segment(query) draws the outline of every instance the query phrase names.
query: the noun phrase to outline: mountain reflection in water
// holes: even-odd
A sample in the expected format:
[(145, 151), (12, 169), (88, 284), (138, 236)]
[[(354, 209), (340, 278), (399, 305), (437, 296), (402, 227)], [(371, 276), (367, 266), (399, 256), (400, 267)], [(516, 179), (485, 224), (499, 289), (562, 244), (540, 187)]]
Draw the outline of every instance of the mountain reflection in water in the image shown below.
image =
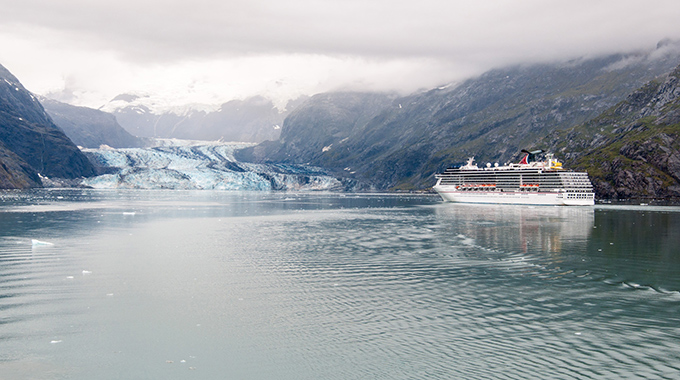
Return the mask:
[(96, 191), (79, 189), (0, 193), (0, 379), (30, 379), (291, 379), (497, 379), (672, 378), (680, 372), (678, 357), (680, 350), (680, 209), (643, 207), (540, 207), (449, 204), (430, 196), (354, 194), (182, 191)]

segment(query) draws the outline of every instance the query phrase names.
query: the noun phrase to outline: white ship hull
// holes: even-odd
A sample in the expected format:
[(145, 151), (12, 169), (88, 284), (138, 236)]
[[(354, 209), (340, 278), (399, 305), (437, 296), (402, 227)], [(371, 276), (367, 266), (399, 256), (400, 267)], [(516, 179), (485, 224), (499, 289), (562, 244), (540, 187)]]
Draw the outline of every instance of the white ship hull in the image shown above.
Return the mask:
[(594, 194), (592, 185), (586, 172), (576, 172), (563, 169), (561, 163), (554, 159), (552, 154), (546, 154), (547, 161), (537, 162), (529, 160), (544, 151), (541, 150), (530, 152), (523, 150), (527, 154), (520, 163), (501, 166), (497, 164), (493, 166), (489, 163), (481, 168), (473, 163), (474, 159), (470, 158), (465, 166), (449, 168), (442, 173), (435, 175), (437, 182), (433, 188), (445, 201), (467, 203), (504, 204), (552, 205), (562, 205), (585, 206), (594, 205)]
[(541, 192), (537, 193), (507, 192), (468, 192), (456, 191), (455, 187), (447, 186), (435, 186), (433, 189), (441, 196), (443, 200), (451, 202), (489, 204), (517, 204), (534, 205), (587, 206), (594, 205), (594, 198), (591, 193), (588, 197), (583, 194), (571, 193), (559, 193)]

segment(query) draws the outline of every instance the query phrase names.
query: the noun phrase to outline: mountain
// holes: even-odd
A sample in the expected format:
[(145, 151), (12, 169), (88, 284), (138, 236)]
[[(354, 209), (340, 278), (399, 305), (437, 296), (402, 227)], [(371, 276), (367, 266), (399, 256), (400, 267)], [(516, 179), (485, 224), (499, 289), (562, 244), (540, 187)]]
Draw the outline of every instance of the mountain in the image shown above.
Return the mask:
[(41, 186), (41, 176), (71, 179), (94, 175), (94, 167), (71, 140), (54, 124), (37, 99), (4, 67), (0, 65), (0, 184), (1, 188), (24, 188)]
[(38, 175), (33, 168), (1, 143), (0, 144), (0, 189), (21, 189), (26, 188), (41, 187), (41, 181)]
[[(473, 155), (479, 162), (506, 162), (519, 159), (520, 150), (533, 144), (554, 131), (565, 130), (590, 120), (614, 105), (648, 81), (673, 69), (680, 60), (680, 44), (664, 42), (651, 51), (575, 60), (563, 63), (524, 65), (493, 70), (464, 82), (390, 100), (387, 105), (368, 102), (356, 102), (347, 93), (341, 96), (327, 95), (328, 102), (315, 96), (299, 107), (284, 120), (281, 138), (275, 143), (264, 143), (236, 154), (238, 158), (260, 162), (277, 161), (317, 165), (372, 184), (375, 189), (424, 189), (434, 185), (434, 174)], [(335, 115), (338, 109), (344, 112), (344, 130), (321, 127), (324, 115)]]
[(551, 134), (544, 141), (554, 151), (565, 157), (568, 164), (577, 169), (587, 170), (591, 176), (597, 196), (601, 198), (625, 199), (630, 198), (680, 198), (680, 65), (670, 73), (651, 81), (632, 93), (624, 100), (592, 120), (569, 130)]
[(246, 161), (285, 162), (307, 163), (314, 162), (318, 165), (332, 167), (333, 163), (327, 153), (334, 147), (347, 141), (355, 129), (360, 128), (391, 104), (394, 98), (384, 94), (344, 92), (319, 94), (312, 97), (295, 110), (286, 118), (284, 124), (288, 127), (284, 128), (278, 141), (264, 143), (260, 146), (242, 150), (237, 153), (239, 159)]
[(122, 94), (100, 109), (113, 114), (121, 125), (129, 132), (137, 136), (148, 137), (191, 139), (196, 140), (213, 140), (251, 142), (259, 142), (278, 139), (283, 121), (290, 109), (294, 108), (302, 100), (290, 101), (285, 111), (279, 111), (270, 100), (258, 96), (243, 100), (233, 100), (223, 104), (216, 110), (206, 106), (190, 106), (162, 111), (154, 110), (150, 100), (146, 97), (127, 94)]
[(88, 148), (97, 148), (102, 145), (107, 145), (116, 148), (123, 148), (140, 147), (144, 145), (144, 141), (132, 135), (120, 126), (113, 115), (92, 108), (72, 106), (68, 104), (45, 98), (39, 98), (45, 110), (57, 126), (61, 128), (66, 134), (76, 145)]

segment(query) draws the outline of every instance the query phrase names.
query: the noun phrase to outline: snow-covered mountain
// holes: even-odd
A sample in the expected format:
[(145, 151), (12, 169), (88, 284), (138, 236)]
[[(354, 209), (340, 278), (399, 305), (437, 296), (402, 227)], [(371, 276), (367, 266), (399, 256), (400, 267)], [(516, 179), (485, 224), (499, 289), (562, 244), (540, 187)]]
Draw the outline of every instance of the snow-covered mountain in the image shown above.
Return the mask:
[(278, 139), (283, 121), (290, 111), (304, 99), (289, 102), (285, 110), (279, 110), (271, 100), (261, 97), (254, 97), (243, 100), (233, 100), (218, 106), (192, 104), (179, 107), (164, 106), (151, 96), (121, 94), (99, 109), (113, 114), (120, 125), (133, 135), (141, 137), (170, 138), (201, 140), (211, 140), (257, 142)]
[(158, 139), (156, 146), (148, 148), (129, 148), (123, 149), (103, 148), (82, 150), (98, 168), (101, 175), (83, 180), (83, 185), (101, 189), (122, 188), (147, 189), (205, 189), (228, 190), (274, 190), (293, 191), (324, 190), (333, 191), (352, 190), (356, 188), (356, 182), (336, 179), (323, 169), (302, 165), (276, 164), (254, 164), (237, 162), (234, 156), (234, 151), (255, 144), (214, 142), (168, 139)]

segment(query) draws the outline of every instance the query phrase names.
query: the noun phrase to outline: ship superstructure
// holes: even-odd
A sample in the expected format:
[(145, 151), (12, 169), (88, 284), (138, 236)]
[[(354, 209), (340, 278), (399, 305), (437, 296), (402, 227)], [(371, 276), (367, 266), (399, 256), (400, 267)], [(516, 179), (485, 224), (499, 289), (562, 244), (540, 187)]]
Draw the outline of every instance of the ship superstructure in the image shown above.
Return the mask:
[(556, 205), (594, 205), (594, 199), (593, 187), (586, 172), (577, 172), (563, 169), (562, 164), (551, 154), (545, 154), (545, 161), (534, 161), (535, 157), (544, 152), (539, 150), (531, 152), (524, 150), (525, 155), (520, 163), (513, 163), (501, 166), (488, 163), (483, 167), (479, 167), (474, 162), (474, 158), (470, 158), (465, 165), (455, 168), (449, 168), (443, 173), (436, 175), (437, 183), (433, 188), (445, 201), (475, 203), (523, 204)]

